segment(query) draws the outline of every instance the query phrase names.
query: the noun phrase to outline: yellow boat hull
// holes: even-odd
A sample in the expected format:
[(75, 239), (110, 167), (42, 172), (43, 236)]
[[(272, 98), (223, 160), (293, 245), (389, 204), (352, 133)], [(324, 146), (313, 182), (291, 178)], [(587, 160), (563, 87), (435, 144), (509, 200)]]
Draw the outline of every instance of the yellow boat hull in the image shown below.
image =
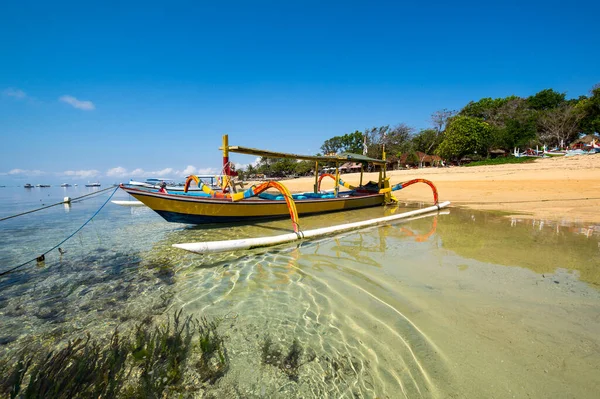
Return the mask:
[[(122, 189), (162, 216), (166, 221), (192, 224), (245, 222), (281, 218), (289, 218), (290, 214), (285, 201), (281, 200), (250, 199), (234, 202), (230, 199), (207, 198), (184, 195), (160, 193), (121, 185)], [(345, 195), (338, 198), (310, 199), (296, 200), (295, 203), (299, 216), (305, 215), (327, 213), (382, 205), (384, 201), (384, 194)]]

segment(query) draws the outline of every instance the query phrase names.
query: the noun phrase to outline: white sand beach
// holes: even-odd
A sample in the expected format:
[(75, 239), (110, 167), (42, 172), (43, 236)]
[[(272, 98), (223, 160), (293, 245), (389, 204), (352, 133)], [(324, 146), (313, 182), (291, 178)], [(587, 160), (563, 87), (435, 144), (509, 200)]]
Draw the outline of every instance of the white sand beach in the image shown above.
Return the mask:
[[(485, 210), (497, 210), (532, 218), (548, 219), (557, 221), (586, 222), (600, 223), (600, 155), (582, 155), (582, 156), (547, 158), (539, 159), (532, 163), (466, 167), (428, 168), (392, 171), (387, 172), (392, 184), (416, 178), (422, 178), (430, 180), (438, 187), (440, 201), (451, 201), (453, 205)], [(416, 184), (394, 194), (400, 200), (407, 201), (432, 202), (431, 190), (427, 185)], [(313, 190), (314, 178), (309, 177), (283, 181), (291, 191)], [(343, 180), (351, 184), (358, 184), (360, 174), (342, 174)], [(333, 188), (333, 179), (324, 179), (322, 189)], [(377, 173), (365, 174), (365, 179), (377, 180)]]

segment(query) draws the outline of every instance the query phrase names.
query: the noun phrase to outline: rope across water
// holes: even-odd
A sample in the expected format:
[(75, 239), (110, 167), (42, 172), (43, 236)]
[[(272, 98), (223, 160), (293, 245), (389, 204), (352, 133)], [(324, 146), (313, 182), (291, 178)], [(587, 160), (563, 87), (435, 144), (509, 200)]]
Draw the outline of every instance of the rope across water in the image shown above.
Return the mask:
[[(68, 202), (66, 201), (62, 201), (57, 203), (32, 210), (13, 215), (7, 217), (1, 218), (0, 217), (0, 221), (2, 221), (14, 218), (20, 216), (46, 209), (59, 205), (66, 203)], [(109, 190), (113, 188), (111, 187), (104, 189), (88, 194), (69, 200), (72, 202), (94, 195), (98, 194)]]
[[(113, 196), (119, 188), (117, 186), (107, 199), (102, 205), (83, 225), (73, 232), (73, 233), (50, 249), (48, 250), (38, 257), (27, 261), (17, 266), (11, 268), (0, 273), (0, 276), (3, 276), (13, 272), (28, 264), (33, 262), (39, 259), (39, 258), (43, 259), (48, 253), (57, 248), (71, 238), (91, 221), (103, 208), (109, 201)], [(80, 199), (88, 196), (92, 194), (90, 194), (78, 198)], [(105, 191), (109, 189), (105, 189), (101, 191)], [(95, 195), (100, 192), (99, 190)]]

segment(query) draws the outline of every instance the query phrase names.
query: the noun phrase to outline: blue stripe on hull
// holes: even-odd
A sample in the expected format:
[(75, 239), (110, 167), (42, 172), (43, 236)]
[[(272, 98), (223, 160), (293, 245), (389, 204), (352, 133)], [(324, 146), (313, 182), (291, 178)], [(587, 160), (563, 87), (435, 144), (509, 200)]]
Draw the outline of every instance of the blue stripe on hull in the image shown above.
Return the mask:
[[(180, 213), (167, 211), (155, 210), (159, 215), (169, 222), (189, 224), (203, 224), (226, 223), (235, 223), (284, 219), (288, 219), (290, 218), (289, 214), (284, 215), (266, 216), (246, 216), (242, 217), (234, 216), (216, 216), (194, 215)], [(311, 213), (302, 213), (301, 216), (313, 215), (351, 210), (356, 208), (352, 208), (348, 209), (341, 209), (338, 211), (317, 212)], [(359, 209), (370, 207), (380, 206), (380, 204), (372, 204), (374, 205), (359, 207)]]
[(231, 223), (278, 219), (289, 218), (289, 215), (268, 217), (261, 216), (255, 217), (220, 216), (215, 216), (193, 215), (179, 213), (166, 211), (154, 210), (167, 221), (170, 222), (190, 224), (202, 224), (225, 223)]

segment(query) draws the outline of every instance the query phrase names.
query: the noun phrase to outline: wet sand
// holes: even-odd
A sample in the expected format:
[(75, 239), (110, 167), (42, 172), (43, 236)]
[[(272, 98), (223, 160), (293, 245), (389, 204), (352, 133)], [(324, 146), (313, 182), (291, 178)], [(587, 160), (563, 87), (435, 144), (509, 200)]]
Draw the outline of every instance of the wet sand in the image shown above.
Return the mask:
[[(558, 221), (600, 223), (600, 154), (539, 159), (530, 164), (512, 164), (489, 166), (433, 168), (402, 170), (388, 172), (392, 184), (416, 178), (424, 178), (430, 180), (437, 186), (441, 201), (450, 200), (454, 206), (467, 207), (477, 209), (503, 211), (510, 215), (519, 215), (523, 217)], [(432, 202), (431, 189), (426, 185), (416, 184), (394, 194), (400, 201)], [(314, 183), (313, 176), (283, 181), (292, 192), (312, 190)], [(360, 173), (342, 175), (343, 180), (351, 184), (359, 184)], [(322, 189), (333, 188), (333, 179), (324, 179)], [(377, 180), (378, 173), (365, 174), (365, 179)]]

